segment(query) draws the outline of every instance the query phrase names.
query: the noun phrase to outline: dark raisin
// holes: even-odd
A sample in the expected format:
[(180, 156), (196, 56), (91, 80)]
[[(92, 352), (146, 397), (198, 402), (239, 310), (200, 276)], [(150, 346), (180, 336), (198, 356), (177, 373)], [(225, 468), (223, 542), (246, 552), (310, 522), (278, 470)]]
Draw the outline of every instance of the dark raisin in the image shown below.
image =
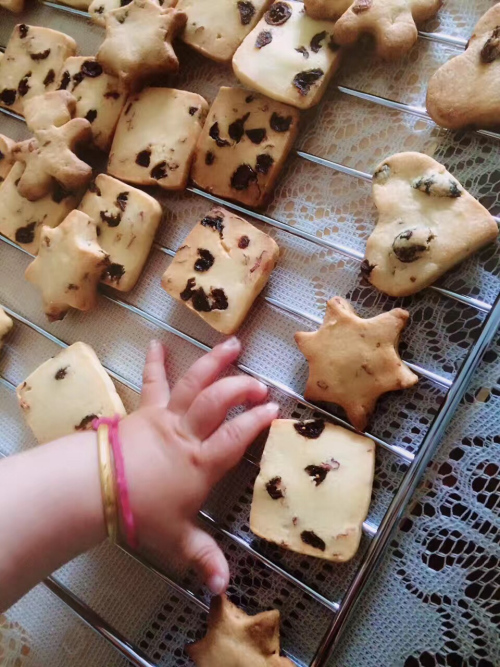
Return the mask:
[[(69, 283), (71, 284), (68, 284), (67, 289), (69, 291), (77, 291), (79, 290), (79, 286), (73, 283)], [(47, 242), (47, 238), (46, 237), (45, 242)]]
[(212, 301), (211, 310), (226, 310), (228, 307), (228, 300), (226, 294), (222, 288), (212, 288), (210, 294)]
[(167, 177), (167, 165), (166, 161), (162, 161), (153, 167), (150, 173), (151, 177), (157, 180), (159, 180)]
[(20, 81), (18, 87), (18, 91), (19, 95), (24, 97), (28, 92), (30, 88), (28, 81), (29, 81), (29, 76), (32, 74), (30, 73), (23, 77)]
[(338, 50), (342, 47), (337, 43), (336, 43), (332, 35), (330, 38), (328, 44), (328, 48), (333, 52), (339, 51)]
[(262, 262), (262, 259), (265, 253), (265, 251), (263, 251), (256, 260), (252, 268), (250, 269), (250, 273), (252, 273), (256, 271), (260, 266)]
[(303, 46), (301, 46), (294, 49), (297, 51), (297, 52), (302, 54), (305, 59), (308, 59), (309, 57), (309, 53), (307, 49)]
[(39, 61), (44, 60), (50, 55), (51, 49), (49, 48), (39, 53), (30, 54), (31, 59), (35, 61)]
[(93, 193), (96, 193), (99, 197), (102, 194), (98, 186), (97, 185), (95, 180), (92, 180), (89, 185), (88, 188), (89, 191)]
[(256, 129), (251, 129), (246, 131), (246, 136), (249, 138), (251, 142), (257, 145), (261, 143), (266, 137), (266, 130), (263, 128), (258, 128)]
[(115, 100), (120, 98), (120, 93), (116, 91), (109, 91), (104, 94), (104, 98), (110, 99), (109, 98), (115, 99)]
[(132, 102), (130, 102), (125, 109), (124, 114), (124, 115), (128, 115), (133, 105)]
[(360, 272), (363, 277), (368, 278), (375, 267), (376, 266), (372, 264), (366, 259), (364, 259), (361, 264), (360, 268)]
[(73, 84), (72, 90), (74, 91), (77, 86), (85, 79), (84, 74), (80, 71), (76, 73), (72, 76)]
[(3, 89), (0, 94), (0, 101), (4, 104), (8, 106), (10, 106), (14, 104), (16, 99), (16, 90), (12, 89)]
[(266, 154), (261, 154), (257, 156), (256, 162), (256, 166), (255, 168), (257, 172), (266, 175), (269, 171), (274, 163), (274, 159), (270, 155)]
[(315, 53), (319, 52), (322, 46), (321, 42), (325, 39), (328, 33), (325, 31), (321, 31), (323, 32), (318, 33), (312, 37), (310, 44), (310, 46), (311, 50)]
[(255, 98), (254, 95), (250, 94), (245, 98), (245, 102), (248, 104), (254, 101)]
[(313, 420), (304, 422), (298, 422), (294, 424), (295, 430), (302, 436), (309, 439), (315, 439), (319, 438), (325, 428), (325, 424), (324, 420), (320, 419)]
[(118, 226), (121, 221), (121, 213), (118, 213), (115, 215), (110, 214), (105, 211), (100, 211), (100, 217), (102, 221), (108, 224), (108, 226), (113, 228)]
[(91, 78), (95, 78), (99, 76), (103, 73), (103, 69), (101, 65), (97, 62), (92, 60), (87, 60), (82, 63), (80, 70), (84, 75)]
[(206, 294), (203, 288), (199, 287), (198, 289), (194, 291), (191, 298), (194, 309), (199, 312), (211, 312), (211, 307)]
[(43, 81), (43, 85), (46, 87), (54, 82), (55, 78), (55, 71), (52, 69), (50, 69), (47, 74), (44, 80)]
[(318, 486), (325, 480), (330, 468), (326, 466), (310, 465), (305, 468), (305, 472), (312, 477), (316, 486)]
[(212, 216), (206, 215), (201, 221), (201, 226), (208, 227), (215, 231), (219, 233), (221, 240), (223, 237), (223, 229), (224, 231), (223, 216)]
[(0, 160), (3, 160), (5, 158), (5, 154), (1, 151), (0, 152)]
[(267, 24), (274, 25), (282, 25), (289, 19), (292, 14), (292, 10), (289, 4), (285, 2), (275, 2), (268, 11), (265, 15), (265, 20)]
[(355, 0), (355, 1), (351, 8), (353, 13), (358, 14), (359, 14), (370, 9), (373, 3), (373, 0)]
[(105, 9), (102, 5), (98, 7), (93, 11), (98, 14), (103, 14)]
[(61, 82), (59, 86), (59, 90), (66, 90), (71, 80), (71, 76), (67, 70), (65, 70), (62, 75)]
[(33, 242), (35, 237), (35, 232), (36, 222), (32, 222), (25, 226), (17, 229), (15, 234), (15, 238), (18, 243), (25, 244), (29, 244)]
[(213, 256), (209, 250), (199, 248), (198, 251), (199, 257), (196, 261), (194, 265), (194, 270), (200, 272), (204, 272), (209, 270), (213, 265), (215, 260)]
[(109, 279), (110, 281), (118, 284), (125, 273), (125, 269), (124, 266), (116, 263), (111, 263), (106, 269), (103, 277)]
[(275, 112), (273, 112), (270, 121), (270, 126), (274, 131), (279, 132), (287, 132), (290, 128), (292, 121), (292, 116), (288, 116), (286, 117), (282, 116)]
[(271, 43), (273, 38), (271, 31), (261, 31), (258, 35), (255, 44), (255, 48), (260, 49), (267, 45)]
[(312, 547), (325, 552), (326, 546), (324, 541), (312, 531), (303, 531), (301, 534), (301, 540), (306, 544), (312, 546)]
[(93, 109), (90, 109), (85, 116), (85, 119), (89, 121), (89, 123), (91, 123), (96, 119), (97, 115), (97, 110)]
[(123, 192), (118, 194), (116, 201), (116, 205), (119, 207), (122, 212), (125, 211), (126, 206), (128, 202), (128, 198), (129, 194), (128, 192)]
[(429, 250), (430, 243), (434, 237), (427, 229), (416, 229), (403, 230), (395, 239), (392, 246), (394, 253), (399, 260), (404, 263), (411, 263), (421, 258), (424, 253)]
[(190, 107), (189, 108), (189, 113), (192, 117), (198, 110), (198, 107), (192, 107), (194, 106)]
[(300, 94), (304, 96), (308, 94), (312, 85), (318, 81), (324, 74), (323, 70), (319, 68), (312, 69), (300, 72), (295, 76), (293, 80), (293, 84), (297, 89)]
[(280, 498), (284, 498), (284, 493), (279, 487), (281, 484), (282, 479), (278, 475), (270, 480), (266, 484), (266, 489), (268, 493), (273, 500), (279, 500)]
[(240, 191), (248, 189), (250, 183), (257, 181), (257, 174), (251, 166), (247, 164), (241, 164), (235, 171), (231, 177), (230, 183), (232, 188), (236, 190)]
[(186, 285), (185, 289), (180, 293), (180, 298), (184, 301), (188, 301), (192, 296), (194, 292), (194, 287), (196, 282), (195, 278), (189, 278)]
[(250, 242), (250, 240), (248, 236), (244, 235), (242, 236), (241, 236), (238, 242), (238, 247), (241, 249), (245, 249), (249, 246)]
[(120, 0), (120, 6), (122, 7), (127, 5), (131, 3), (132, 0)]
[(208, 150), (205, 156), (205, 164), (209, 166), (213, 164), (215, 160), (215, 156), (213, 152), (209, 151)]
[(217, 147), (225, 147), (230, 145), (229, 141), (220, 138), (220, 132), (218, 122), (215, 122), (211, 127), (209, 131), (209, 135), (216, 143)]
[(65, 378), (67, 374), (67, 371), (68, 367), (63, 367), (56, 372), (55, 377), (56, 380), (61, 380)]
[(98, 418), (98, 416), (94, 414), (90, 414), (83, 418), (79, 424), (75, 426), (75, 430), (80, 431), (88, 430), (90, 428), (93, 421)]
[(19, 27), (20, 38), (23, 39), (27, 36), (29, 29), (29, 27), (25, 24), (20, 24)]
[(481, 60), (484, 64), (489, 64), (500, 58), (500, 26), (498, 26), (493, 30), (492, 34), (483, 47), (480, 54)]
[(228, 133), (231, 139), (233, 139), (236, 143), (240, 142), (243, 136), (244, 132), (244, 125), (250, 115), (249, 111), (248, 113), (241, 118), (236, 120), (229, 125), (228, 129)]
[(238, 10), (240, 15), (240, 20), (242, 25), (248, 25), (251, 21), (255, 14), (255, 8), (252, 2), (245, 0), (239, 0), (237, 3)]
[(58, 181), (54, 180), (54, 183), (52, 193), (52, 200), (56, 203), (60, 203), (66, 198), (73, 195), (73, 192), (68, 190)]
[(385, 183), (391, 175), (391, 167), (387, 164), (383, 164), (373, 173), (373, 179), (381, 183)]
[(140, 151), (137, 155), (135, 160), (136, 164), (142, 167), (149, 167), (150, 163), (151, 154), (151, 150), (150, 149), (146, 149), (141, 151)]

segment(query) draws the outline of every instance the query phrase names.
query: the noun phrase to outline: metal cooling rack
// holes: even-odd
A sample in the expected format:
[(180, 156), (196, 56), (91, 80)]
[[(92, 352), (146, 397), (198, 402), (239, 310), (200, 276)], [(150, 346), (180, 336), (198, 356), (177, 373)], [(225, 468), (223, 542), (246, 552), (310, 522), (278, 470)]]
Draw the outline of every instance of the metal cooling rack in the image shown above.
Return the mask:
[[(207, 526), (232, 542), (318, 603), (331, 615), (331, 622), (308, 667), (324, 667), (338, 641), (384, 550), (427, 465), (438, 447), (445, 430), (465, 392), (471, 378), (500, 325), (500, 294), (492, 305), (471, 295), (432, 285), (430, 289), (444, 299), (450, 299), (474, 309), (485, 316), (477, 339), (469, 348), (466, 356), (453, 379), (411, 362), (406, 362), (414, 371), (446, 393), (416, 453), (371, 434), (366, 434), (390, 454), (406, 464), (407, 470), (379, 526), (368, 521), (363, 524), (363, 532), (370, 543), (341, 601), (331, 600), (231, 531), (204, 509), (199, 517)], [(80, 619), (108, 642), (132, 664), (142, 667), (156, 667), (143, 650), (129, 641), (53, 576), (44, 581), (45, 586), (76, 614)], [(352, 260), (361, 262), (364, 255), (355, 249), (318, 236), (269, 216), (252, 211), (208, 194), (191, 186), (188, 191), (194, 195), (225, 206), (267, 225), (321, 248), (331, 250)], [(211, 349), (209, 345), (138, 307), (116, 296), (116, 292), (103, 287), (102, 296), (117, 306), (205, 352)], [(320, 415), (348, 428), (353, 428), (337, 415), (312, 404), (290, 387), (244, 364), (237, 364), (236, 369), (255, 377), (277, 392)], [(125, 547), (123, 551), (180, 595), (206, 612), (209, 606), (198, 594), (173, 579), (161, 568)], [(424, 108), (389, 99), (344, 86), (336, 86), (338, 92), (378, 106), (413, 115), (432, 122)], [(299, 158), (354, 178), (371, 181), (369, 174), (298, 149), (295, 153)], [(3, 306), (13, 319), (60, 347), (67, 347), (67, 343), (14, 310)], [(322, 320), (314, 315), (288, 305), (277, 299), (264, 294), (259, 298), (281, 312), (288, 313), (314, 324), (320, 324)], [(459, 49), (466, 46), (466, 40), (438, 33), (420, 32), (420, 38)], [(47, 1), (42, 3), (53, 9), (83, 18), (89, 18), (88, 13)], [(106, 368), (112, 378), (136, 394), (141, 389), (111, 368)], [(176, 250), (157, 243), (154, 251), (173, 257)], [(479, 130), (477, 134), (500, 141), (500, 134)], [(9, 390), (15, 391), (15, 385), (0, 375), (0, 384)], [(258, 458), (248, 452), (246, 459), (252, 466), (259, 467)], [(7, 239), (0, 236), (1, 241), (25, 254), (30, 254)], [(23, 123), (23, 118), (5, 109), (0, 109), (4, 113)], [(290, 655), (293, 660), (302, 667), (304, 663)]]

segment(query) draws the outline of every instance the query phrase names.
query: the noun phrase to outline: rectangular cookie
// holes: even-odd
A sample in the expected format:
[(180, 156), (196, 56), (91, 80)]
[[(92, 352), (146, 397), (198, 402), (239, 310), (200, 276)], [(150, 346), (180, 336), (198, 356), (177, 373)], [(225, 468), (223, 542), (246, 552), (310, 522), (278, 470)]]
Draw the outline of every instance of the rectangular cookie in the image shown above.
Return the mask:
[(208, 105), (202, 96), (190, 92), (166, 88), (146, 88), (141, 92), (129, 97), (121, 114), (115, 134), (108, 163), (108, 173), (124, 181), (140, 185), (158, 185), (167, 190), (181, 190), (185, 188), (196, 144), (208, 110)]
[(179, 0), (177, 8), (187, 14), (188, 21), (182, 36), (183, 41), (207, 57), (219, 62), (230, 62), (234, 53), (244, 38), (253, 28), (273, 0), (219, 0), (215, 3), (204, 0)]
[(56, 78), (65, 60), (76, 53), (76, 42), (66, 34), (45, 27), (17, 24), (14, 29), (8, 42), (4, 56), (0, 61), (0, 105), (9, 109), (19, 114), (23, 114), (23, 100), (56, 88)]
[(38, 442), (42, 444), (73, 433), (92, 429), (92, 420), (98, 417), (126, 416), (125, 409), (112, 381), (92, 348), (83, 342), (77, 342), (45, 362), (34, 371), (16, 390), (20, 406), (27, 422)]
[(6, 314), (4, 310), (0, 307), (0, 351), (2, 347), (3, 341), (12, 328), (13, 326), (13, 322), (11, 318)]
[(15, 145), (15, 141), (4, 135), (0, 134), (0, 184), (4, 181), (11, 169), (14, 163), (14, 159), (12, 155), (12, 149)]
[(64, 63), (58, 79), (58, 89), (68, 90), (76, 99), (76, 108), (74, 116), (87, 119), (91, 123), (92, 137), (93, 143), (100, 149), (105, 152), (109, 151), (118, 119), (126, 99), (126, 90), (117, 77), (104, 71), (101, 65), (92, 57), (70, 57)]
[(18, 191), (16, 184), (23, 173), (24, 165), (20, 162), (16, 162), (0, 187), (0, 233), (17, 243), (30, 253), (36, 255), (38, 251), (40, 234), (42, 225), (56, 227), (79, 202), (81, 198), (81, 192), (68, 194), (56, 185), (52, 188), (52, 192), (33, 202), (21, 196)]
[(275, 420), (272, 424), (261, 462), (260, 472), (255, 483), (249, 527), (257, 536), (295, 552), (337, 562), (349, 561), (358, 551), (363, 522), (366, 518), (370, 502), (374, 475), (375, 443), (366, 437), (320, 420), (301, 422), (290, 420)]
[(241, 88), (222, 87), (213, 103), (197, 144), (191, 175), (192, 180), (200, 187), (213, 194), (257, 208), (264, 206), (270, 199), (275, 182), (298, 133), (300, 113), (294, 108)]
[(105, 273), (102, 282), (122, 291), (131, 291), (139, 278), (151, 248), (162, 214), (162, 209), (158, 201), (146, 193), (107, 175), (100, 174), (91, 185), (80, 204), (79, 209), (88, 215), (97, 224), (98, 241), (101, 247), (109, 254), (110, 264)]
[(286, 2), (280, 1), (274, 3), (255, 27), (244, 40), (233, 57), (233, 68), (236, 75), (242, 83), (276, 100), (307, 110), (319, 102), (330, 80), (340, 64), (341, 51), (332, 38), (334, 23), (327, 21), (318, 21), (306, 15), (301, 2)]
[(162, 286), (169, 294), (195, 312), (217, 331), (226, 334), (234, 334), (241, 325), (254, 301), (266, 284), (279, 256), (279, 248), (274, 240), (243, 219), (222, 208), (214, 208), (191, 231), (164, 274), (162, 280)]

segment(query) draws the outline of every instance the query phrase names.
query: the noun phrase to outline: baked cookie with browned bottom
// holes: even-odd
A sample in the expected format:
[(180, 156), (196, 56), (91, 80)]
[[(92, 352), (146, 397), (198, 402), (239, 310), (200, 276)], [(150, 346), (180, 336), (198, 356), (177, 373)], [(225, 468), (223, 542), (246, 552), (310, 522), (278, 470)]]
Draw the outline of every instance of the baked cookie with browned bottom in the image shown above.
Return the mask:
[(4, 310), (0, 306), (0, 351), (4, 340), (7, 335), (13, 327), (13, 322), (11, 318), (6, 314)]
[(304, 0), (304, 4), (306, 12), (311, 18), (322, 20), (336, 21), (350, 6), (354, 0)]

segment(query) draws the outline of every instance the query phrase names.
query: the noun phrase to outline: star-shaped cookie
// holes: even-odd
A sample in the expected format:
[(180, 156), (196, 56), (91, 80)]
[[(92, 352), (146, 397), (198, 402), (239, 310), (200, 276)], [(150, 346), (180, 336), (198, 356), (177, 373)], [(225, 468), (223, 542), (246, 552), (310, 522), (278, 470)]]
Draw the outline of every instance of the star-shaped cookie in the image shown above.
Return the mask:
[(240, 667), (294, 667), (293, 663), (286, 658), (280, 656), (279, 621), (280, 615), (277, 610), (260, 613), (254, 616), (249, 616), (229, 601), (226, 596), (212, 598), (208, 621), (208, 632), (204, 639), (186, 647), (186, 652), (198, 667), (219, 667), (233, 665)]
[(187, 20), (186, 14), (173, 8), (165, 8), (150, 0), (133, 0), (131, 3), (109, 12), (106, 17), (106, 37), (97, 54), (97, 61), (101, 63), (106, 71), (118, 75), (129, 88), (134, 89), (141, 83), (156, 76), (178, 72), (179, 62), (172, 45), (172, 40), (185, 25)]
[(97, 242), (96, 223), (87, 215), (81, 211), (73, 210), (59, 226), (53, 229), (47, 226), (42, 227), (38, 257), (27, 268), (25, 274), (26, 279), (38, 287), (41, 292), (45, 312), (50, 321), (62, 320), (69, 309), (74, 308), (84, 311), (90, 310), (96, 303), (98, 283), (109, 263), (109, 256), (100, 247)]
[(36, 201), (50, 192), (54, 184), (54, 179), (65, 190), (71, 192), (85, 185), (91, 180), (92, 170), (90, 166), (78, 158), (74, 152), (76, 145), (83, 141), (90, 140), (91, 134), (91, 127), (89, 122), (82, 118), (75, 118), (59, 127), (52, 126), (46, 129), (41, 129), (35, 132), (35, 137), (16, 144), (12, 152), (15, 159), (25, 163), (25, 169), (18, 183), (18, 190), (20, 195), (31, 201)]
[(379, 397), (386, 392), (408, 388), (417, 383), (418, 378), (402, 361), (397, 350), (399, 337), (409, 318), (409, 313), (401, 309), (395, 309), (369, 319), (360, 318), (349, 303), (340, 297), (335, 297), (328, 301), (324, 321), (317, 332), (297, 332), (294, 340), (309, 363), (309, 376), (304, 396), (309, 400), (331, 402), (343, 407), (351, 423), (361, 432), (365, 429)]
[(336, 42), (341, 45), (350, 45), (355, 43), (362, 34), (370, 34), (375, 38), (377, 55), (386, 60), (393, 60), (401, 57), (410, 50), (417, 40), (418, 36), (417, 25), (433, 17), (438, 12), (443, 0), (355, 0), (336, 23), (334, 28), (333, 35)]

